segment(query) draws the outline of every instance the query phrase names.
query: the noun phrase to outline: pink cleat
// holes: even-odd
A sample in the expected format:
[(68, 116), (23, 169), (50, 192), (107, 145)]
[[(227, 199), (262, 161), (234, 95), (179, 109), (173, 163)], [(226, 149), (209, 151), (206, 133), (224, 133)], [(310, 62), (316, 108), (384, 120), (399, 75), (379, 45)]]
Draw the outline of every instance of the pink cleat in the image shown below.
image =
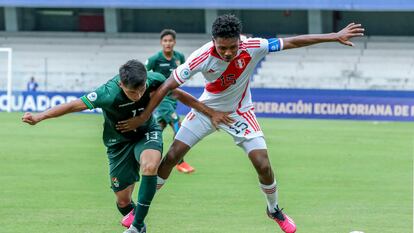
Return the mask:
[(121, 223), (124, 227), (129, 228), (132, 224), (134, 220), (134, 210), (133, 210), (130, 212), (122, 218)]
[(293, 220), (288, 216), (281, 211), (284, 209), (279, 209), (278, 207), (274, 210), (277, 212), (272, 213), (271, 214), (267, 207), (266, 209), (267, 215), (272, 219), (278, 223), (283, 232), (288, 233), (295, 233), (296, 231), (296, 226)]

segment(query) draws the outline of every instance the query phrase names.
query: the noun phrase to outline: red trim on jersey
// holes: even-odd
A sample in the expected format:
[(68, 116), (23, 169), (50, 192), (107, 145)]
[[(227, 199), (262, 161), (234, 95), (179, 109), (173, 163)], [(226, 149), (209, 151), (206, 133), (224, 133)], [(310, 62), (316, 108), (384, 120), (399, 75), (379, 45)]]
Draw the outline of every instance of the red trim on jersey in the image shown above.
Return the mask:
[(176, 68), (173, 73), (175, 78), (177, 78), (175, 79), (181, 83), (179, 84), (183, 84), (185, 82), (181, 79), (180, 78), (177, 73), (177, 72)]
[(217, 52), (215, 48), (216, 47), (213, 47), (210, 53), (210, 55), (211, 55), (221, 60), (224, 60)]
[(210, 51), (215, 47), (212, 47), (197, 57), (192, 60), (189, 64), (190, 71), (191, 70), (192, 70), (198, 66), (200, 64), (207, 59), (208, 55), (212, 52)]
[(235, 57), (229, 64), (227, 67), (227, 69), (223, 72), (221, 76), (213, 82), (206, 84), (205, 88), (208, 92), (216, 94), (221, 92), (225, 90), (235, 83), (238, 78), (240, 78), (242, 73), (243, 73), (250, 62), (252, 58), (251, 58), (250, 54), (245, 51), (242, 51), (239, 56)]
[(242, 102), (246, 94), (247, 89), (249, 85), (249, 82), (247, 82), (246, 86), (243, 92), (241, 99), (238, 104), (238, 107), (237, 112), (239, 112), (239, 110), (241, 107)]
[(209, 56), (209, 54), (204, 54), (203, 57), (202, 57), (197, 61), (189, 66), (190, 70), (193, 70), (195, 68), (200, 64), (206, 60)]
[(196, 57), (192, 60), (190, 60), (192, 61), (188, 64), (191, 65), (196, 62), (203, 56), (208, 53), (209, 53), (211, 48), (210, 49), (204, 52), (198, 56)]
[(243, 42), (243, 47), (246, 48), (260, 48), (260, 40), (248, 40)]

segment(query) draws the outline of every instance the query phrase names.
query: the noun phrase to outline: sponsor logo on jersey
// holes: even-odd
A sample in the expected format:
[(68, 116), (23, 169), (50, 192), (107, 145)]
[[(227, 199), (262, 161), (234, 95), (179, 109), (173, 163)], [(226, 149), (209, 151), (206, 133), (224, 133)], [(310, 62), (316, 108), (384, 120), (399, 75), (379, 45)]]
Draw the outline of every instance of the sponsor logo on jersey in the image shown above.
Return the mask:
[(97, 97), (97, 93), (96, 92), (92, 92), (88, 94), (87, 97), (90, 101), (96, 101)]
[(170, 63), (160, 63), (159, 66), (161, 67), (165, 67), (170, 66)]
[(245, 65), (245, 63), (244, 59), (238, 59), (235, 64), (238, 69), (243, 69)]
[(187, 68), (186, 68), (182, 70), (180, 74), (181, 77), (185, 79), (188, 79), (190, 76), (190, 70)]
[(113, 177), (111, 178), (112, 184), (113, 186), (117, 188), (120, 186), (118, 185), (120, 185), (117, 177)]

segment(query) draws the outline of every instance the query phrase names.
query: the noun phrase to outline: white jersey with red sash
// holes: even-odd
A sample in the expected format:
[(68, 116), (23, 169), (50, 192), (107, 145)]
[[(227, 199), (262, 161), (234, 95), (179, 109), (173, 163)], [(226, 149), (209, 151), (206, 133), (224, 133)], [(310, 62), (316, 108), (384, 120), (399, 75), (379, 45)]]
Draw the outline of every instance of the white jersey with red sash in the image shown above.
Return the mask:
[(249, 85), (250, 79), (257, 65), (269, 52), (282, 50), (283, 43), (281, 39), (274, 39), (250, 38), (240, 43), (239, 49), (236, 57), (231, 62), (227, 62), (220, 58), (215, 49), (213, 42), (209, 42), (193, 53), (186, 62), (173, 71), (173, 76), (179, 84), (183, 84), (191, 78), (196, 73), (201, 72), (205, 80), (205, 90), (199, 100), (208, 106), (216, 110), (233, 112), (239, 110), (246, 110), (252, 107), (251, 95)]
[[(258, 63), (270, 52), (282, 51), (283, 45), (282, 39), (272, 38), (273, 39), (252, 38), (241, 41), (236, 57), (229, 62), (224, 61), (216, 52), (213, 42), (209, 42), (191, 54), (188, 60), (173, 71), (173, 78), (181, 85), (190, 79), (196, 73), (201, 72), (205, 80), (205, 86), (204, 91), (199, 100), (208, 106), (216, 110), (226, 112), (232, 112), (231, 116), (236, 120), (235, 125), (228, 127), (224, 125), (219, 126), (234, 136), (244, 138), (254, 137), (263, 135), (259, 125), (254, 114), (250, 88), (250, 79)], [(193, 128), (196, 123), (190, 123), (199, 113), (192, 110), (184, 121), (183, 126), (187, 128)], [(197, 137), (203, 137), (212, 130), (211, 125), (202, 134), (201, 125), (197, 125), (199, 134)], [(206, 125), (209, 119), (202, 116), (203, 125)]]

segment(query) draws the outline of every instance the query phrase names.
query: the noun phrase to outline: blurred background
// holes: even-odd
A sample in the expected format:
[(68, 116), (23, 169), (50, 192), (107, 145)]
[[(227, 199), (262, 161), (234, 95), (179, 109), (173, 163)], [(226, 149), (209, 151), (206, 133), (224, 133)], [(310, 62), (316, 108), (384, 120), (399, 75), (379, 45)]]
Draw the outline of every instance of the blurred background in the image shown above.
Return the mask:
[[(373, 104), (391, 104), (392, 112), (398, 103), (403, 115), (377, 114), (378, 110), (373, 113), (355, 111), (356, 118), (373, 119), (372, 114), (382, 119), (413, 120), (412, 102), (414, 83), (414, 1), (291, 1), (287, 2), (271, 1), (141, 1), (92, 1), (2, 0), (0, 6), (0, 47), (11, 49), (13, 55), (9, 59), (7, 51), (0, 52), (0, 89), (2, 93), (0, 110), (7, 110), (7, 81), (8, 61), (11, 60), (11, 80), (10, 89), (14, 93), (9, 110), (23, 110), (27, 96), (18, 92), (27, 90), (30, 80), (35, 79), (38, 92), (89, 92), (116, 74), (119, 66), (133, 57), (143, 62), (150, 56), (160, 50), (159, 33), (163, 28), (172, 28), (178, 33), (176, 50), (181, 51), (187, 57), (197, 48), (210, 40), (211, 25), (217, 15), (233, 13), (243, 21), (243, 34), (254, 37), (282, 37), (292, 35), (312, 33), (326, 33), (338, 31), (351, 22), (362, 23), (366, 30), (366, 37), (352, 40), (357, 44), (353, 49), (335, 42), (271, 54), (259, 64), (251, 82), (252, 87), (282, 89), (277, 92), (280, 97), (258, 94), (255, 100), (259, 105), (256, 109), (260, 116), (281, 117), (314, 117), (298, 112), (290, 112), (276, 110), (282, 104), (317, 101), (303, 97), (286, 100), (292, 96), (329, 96), (330, 100), (342, 96), (362, 96), (367, 98), (349, 100), (339, 99), (333, 102)], [(203, 78), (194, 78), (186, 85), (192, 87), (203, 87)], [(203, 89), (190, 89), (191, 93), (198, 95)], [(391, 98), (389, 102), (378, 102), (379, 98)], [(353, 118), (336, 114), (336, 118)], [(52, 98), (51, 94), (46, 94), (48, 100)], [(47, 107), (47, 102), (38, 105)], [(29, 107), (24, 110), (37, 110)], [(264, 89), (258, 93), (267, 93)], [(24, 98), (19, 102), (18, 97)]]

